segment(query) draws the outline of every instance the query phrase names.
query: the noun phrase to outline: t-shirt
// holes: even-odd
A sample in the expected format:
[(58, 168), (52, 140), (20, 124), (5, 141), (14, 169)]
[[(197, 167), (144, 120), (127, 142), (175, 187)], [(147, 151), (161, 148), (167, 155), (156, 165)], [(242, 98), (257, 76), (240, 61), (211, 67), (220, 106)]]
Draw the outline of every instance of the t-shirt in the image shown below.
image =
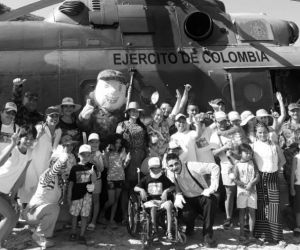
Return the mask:
[(171, 182), (166, 176), (162, 175), (157, 179), (151, 177), (150, 174), (142, 178), (141, 182), (137, 184), (137, 187), (142, 188), (147, 192), (148, 196), (147, 200), (160, 200), (162, 195), (163, 191), (175, 185)]
[(125, 180), (125, 175), (124, 170), (122, 166), (122, 161), (120, 153), (116, 152), (110, 152), (109, 154), (108, 161), (108, 165), (107, 180), (118, 181)]
[(211, 150), (210, 145), (210, 140), (212, 133), (212, 129), (209, 127), (205, 127), (202, 133), (202, 134), (201, 138), (197, 141), (196, 142), (196, 150), (197, 160), (198, 162), (215, 163), (214, 157)]
[(195, 140), (196, 136), (197, 136), (196, 131), (186, 131), (182, 132), (178, 132), (174, 134), (171, 136), (171, 140), (177, 141), (177, 142), (181, 147), (183, 149), (183, 153), (180, 156), (180, 157), (184, 162), (191, 161), (197, 161), (196, 150)]
[(17, 131), (18, 125), (14, 125), (14, 123), (12, 123), (9, 125), (2, 124), (1, 126), (0, 139), (0, 153), (11, 141), (11, 137), (14, 132), (14, 127)]
[[(14, 185), (22, 173), (26, 166), (29, 160), (30, 161), (31, 160), (32, 150), (30, 149), (27, 150), (26, 154), (22, 154), (19, 150), (17, 146), (11, 151), (11, 155), (8, 159), (0, 168), (0, 192), (7, 194), (11, 191), (11, 189)], [(8, 146), (1, 152), (4, 153), (7, 149), (8, 151)]]
[[(251, 160), (247, 162), (240, 162), (236, 163), (236, 167), (235, 170), (237, 173), (238, 177), (237, 179), (247, 185), (248, 183), (253, 181), (256, 175), (256, 172), (253, 161)], [(243, 193), (249, 193), (246, 189), (241, 187), (238, 184), (237, 190), (238, 194)], [(256, 187), (254, 187), (254, 190), (256, 190)]]
[(71, 170), (69, 178), (69, 183), (70, 181), (74, 183), (72, 190), (72, 196), (71, 200), (78, 200), (83, 198), (88, 191), (87, 190), (87, 185), (92, 183), (91, 182), (91, 173), (92, 175), (91, 169), (93, 165), (94, 164), (88, 163), (84, 165), (76, 164)]
[(76, 121), (75, 121), (72, 123), (67, 123), (63, 121), (60, 118), (59, 125), (62, 131), (61, 139), (62, 138), (66, 135), (67, 135), (71, 136), (72, 140), (80, 142), (74, 146), (73, 153), (77, 154), (79, 149), (79, 145), (81, 145), (82, 137), (81, 131), (80, 130), (77, 126)]
[[(218, 137), (217, 132), (214, 132), (211, 137), (210, 140), (210, 144), (211, 150), (217, 149), (228, 143), (228, 142), (232, 140), (231, 136), (219, 136)], [(226, 155), (226, 151), (223, 151), (218, 155), (221, 161), (221, 173), (224, 174), (228, 174), (232, 167), (232, 164)]]

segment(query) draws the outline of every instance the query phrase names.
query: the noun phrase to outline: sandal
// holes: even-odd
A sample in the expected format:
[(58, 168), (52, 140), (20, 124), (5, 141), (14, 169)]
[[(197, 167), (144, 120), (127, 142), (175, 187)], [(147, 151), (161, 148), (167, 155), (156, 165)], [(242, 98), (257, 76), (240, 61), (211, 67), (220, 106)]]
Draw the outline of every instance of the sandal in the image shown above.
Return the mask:
[(91, 223), (87, 226), (87, 230), (89, 231), (93, 231), (97, 228), (96, 227), (93, 223)]
[(86, 240), (85, 236), (80, 236), (78, 242), (78, 244), (84, 244), (85, 245), (86, 244)]
[(70, 233), (69, 240), (69, 241), (73, 242), (76, 241), (76, 234), (72, 233), (71, 235)]

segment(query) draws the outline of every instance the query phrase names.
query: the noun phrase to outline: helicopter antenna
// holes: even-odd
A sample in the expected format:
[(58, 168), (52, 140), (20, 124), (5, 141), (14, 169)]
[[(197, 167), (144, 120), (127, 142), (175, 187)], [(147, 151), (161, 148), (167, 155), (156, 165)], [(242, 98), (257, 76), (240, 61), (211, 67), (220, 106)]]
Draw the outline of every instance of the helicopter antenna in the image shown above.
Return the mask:
[(16, 18), (22, 16), (40, 9), (42, 9), (57, 3), (63, 2), (63, 0), (43, 0), (36, 2), (22, 7), (7, 13), (0, 15), (0, 21), (8, 21)]

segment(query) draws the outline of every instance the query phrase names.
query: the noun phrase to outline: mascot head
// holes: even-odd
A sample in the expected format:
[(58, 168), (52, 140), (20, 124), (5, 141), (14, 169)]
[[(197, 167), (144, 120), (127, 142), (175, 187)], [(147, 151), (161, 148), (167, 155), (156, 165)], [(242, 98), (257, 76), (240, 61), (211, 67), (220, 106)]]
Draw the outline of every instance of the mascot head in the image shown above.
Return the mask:
[(110, 70), (104, 70), (100, 72), (97, 78), (97, 84), (95, 90), (91, 96), (96, 104), (100, 107), (106, 109), (109, 113), (123, 106), (126, 102), (126, 88), (127, 80), (125, 76), (121, 72), (114, 70), (108, 69)]

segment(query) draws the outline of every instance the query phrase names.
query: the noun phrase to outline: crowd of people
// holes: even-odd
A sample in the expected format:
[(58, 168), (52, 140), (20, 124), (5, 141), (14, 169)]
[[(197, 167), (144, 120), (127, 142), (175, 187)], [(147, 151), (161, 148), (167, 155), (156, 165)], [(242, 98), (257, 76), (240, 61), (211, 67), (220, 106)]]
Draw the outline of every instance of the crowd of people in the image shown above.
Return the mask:
[[(280, 198), (278, 178), (279, 172), (284, 166), (284, 175), (287, 181), (297, 220), (297, 228), (293, 231), (296, 237), (300, 237), (300, 156), (299, 151), (300, 129), (300, 106), (296, 103), (288, 104), (288, 114), (290, 118), (286, 121), (286, 111), (281, 94), (276, 94), (280, 109), (280, 113), (258, 109), (255, 115), (249, 111), (225, 113), (225, 102), (221, 99), (216, 99), (210, 102), (211, 110), (200, 112), (198, 105), (187, 101), (190, 86), (186, 85), (182, 97), (177, 90), (177, 101), (173, 108), (170, 103), (164, 102), (152, 112), (151, 117), (145, 117), (144, 113), (137, 102), (130, 102), (125, 111), (126, 117), (116, 128), (104, 150), (100, 152), (101, 139), (97, 133), (92, 133), (85, 137), (77, 124), (75, 112), (82, 108), (69, 97), (64, 98), (61, 104), (47, 108), (45, 116), (37, 111), (38, 94), (28, 92), (22, 97), (22, 87), (25, 80), (15, 79), (13, 83), (13, 92), (12, 101), (5, 104), (1, 110), (0, 129), (0, 248), (4, 249), (5, 241), (21, 216), (32, 228), (34, 241), (43, 248), (55, 245), (51, 240), (60, 211), (60, 204), (68, 204), (71, 218), (67, 226), (72, 230), (68, 240), (86, 244), (85, 230), (95, 230), (98, 222), (116, 230), (118, 226), (115, 220), (116, 212), (119, 206), (122, 213), (122, 224), (127, 222), (127, 206), (129, 190), (139, 192), (143, 201), (151, 207), (153, 241), (159, 241), (155, 218), (157, 210), (163, 209), (167, 210), (167, 240), (174, 241), (171, 220), (173, 206), (178, 208), (180, 218), (186, 226), (185, 230), (186, 236), (193, 236), (196, 219), (200, 213), (204, 221), (202, 230), (205, 246), (213, 246), (213, 226), (220, 200), (219, 189), (224, 186), (226, 194), (224, 203), (226, 216), (222, 226), (226, 229), (233, 227), (232, 218), (234, 203), (239, 210), (240, 240), (254, 241), (258, 238), (279, 242), (283, 240), (283, 225), (280, 213)], [(146, 165), (144, 176), (139, 183), (137, 169)], [(170, 192), (176, 193), (174, 202), (167, 199)], [(99, 194), (107, 192), (107, 199), (103, 200)], [(80, 226), (80, 234), (77, 238), (77, 226)]]

